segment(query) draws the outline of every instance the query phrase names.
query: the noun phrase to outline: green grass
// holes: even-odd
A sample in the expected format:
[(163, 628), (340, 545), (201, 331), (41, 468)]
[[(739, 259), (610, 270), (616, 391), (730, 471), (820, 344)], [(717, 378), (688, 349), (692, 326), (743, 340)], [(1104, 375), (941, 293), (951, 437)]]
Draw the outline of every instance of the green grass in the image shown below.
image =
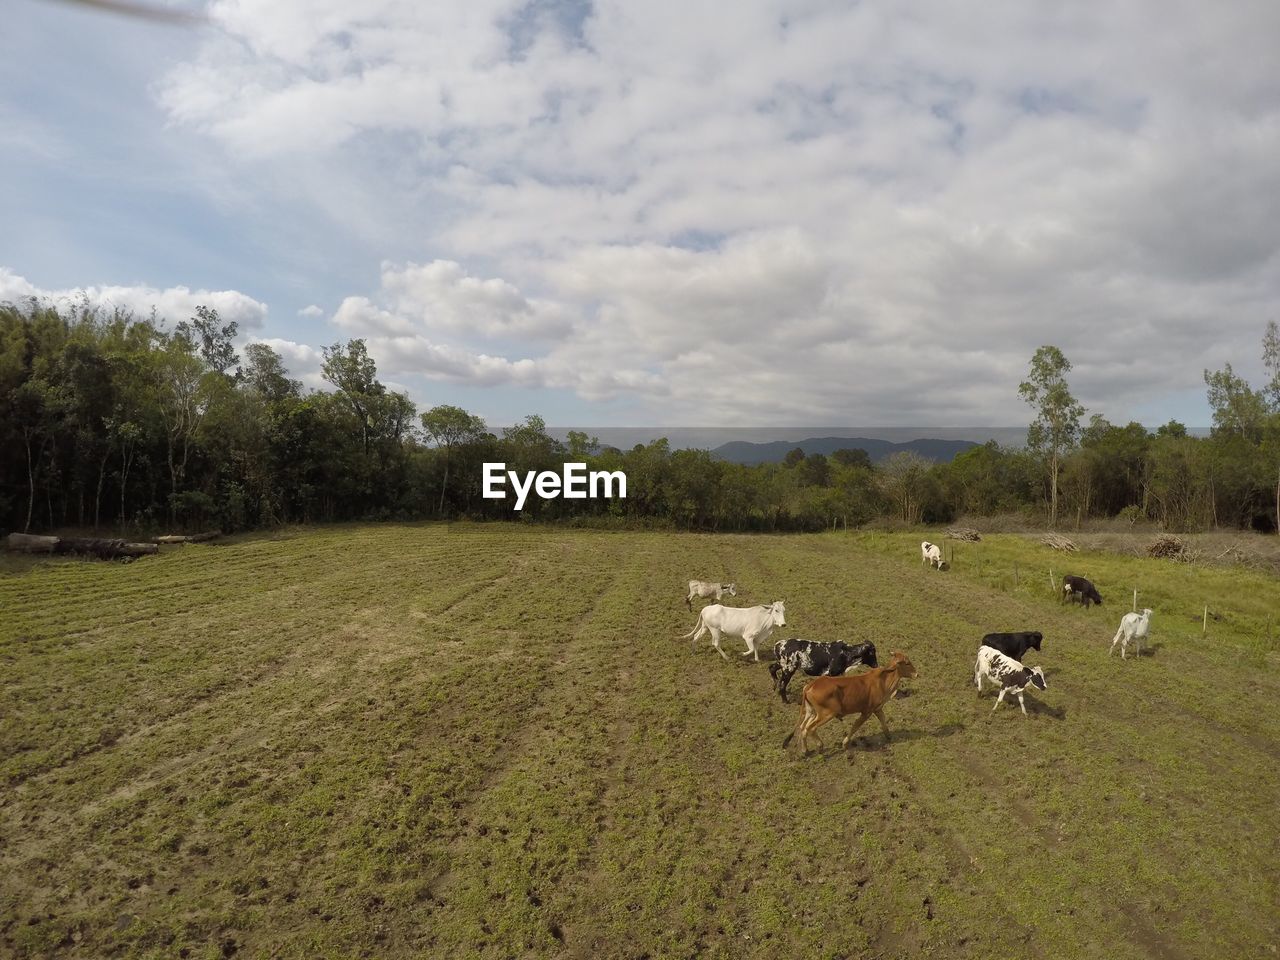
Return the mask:
[[(133, 564), (41, 564), (0, 579), (0, 956), (575, 957), (1213, 957), (1269, 955), (1279, 941), (1280, 677), (1256, 626), (1280, 606), (1280, 583), (1263, 575), (1101, 555), (1077, 555), (1056, 571), (1089, 574), (1109, 601), (1100, 611), (1058, 606), (1036, 564), (1062, 556), (1012, 536), (963, 546), (949, 574), (921, 568), (916, 534), (756, 537), (592, 532), (496, 525), (338, 527), (174, 549)], [(694, 623), (681, 598), (691, 576), (738, 580), (740, 605), (786, 597), (789, 637), (866, 640), (908, 652), (922, 674), (886, 711), (895, 739), (885, 748), (874, 720), (847, 752), (834, 725), (825, 729), (826, 752), (806, 760), (779, 747), (798, 715), (771, 691), (766, 665), (722, 659), (675, 639)], [(1042, 629), (1049, 690), (1028, 695), (1029, 716), (974, 696), (971, 671), (978, 638), (990, 629)], [(1133, 581), (1153, 617), (1154, 654), (1124, 663), (1105, 654)], [(1197, 614), (1206, 600), (1223, 615), (1202, 638)], [(1016, 590), (1000, 566), (1025, 562)]]
[(1133, 609), (1137, 590), (1137, 609), (1152, 608), (1152, 642), (1199, 640), (1208, 643), (1229, 644), (1257, 654), (1280, 651), (1280, 581), (1269, 572), (1239, 567), (1225, 567), (1090, 550), (1065, 553), (1040, 543), (1039, 535), (987, 534), (977, 543), (949, 541), (928, 529), (905, 533), (856, 533), (852, 537), (859, 546), (898, 558), (914, 555), (920, 565), (919, 544), (923, 538), (941, 544), (952, 564), (946, 575), (1022, 598), (1054, 601), (1058, 598), (1049, 578), (1060, 588), (1064, 574), (1082, 575), (1096, 584), (1105, 604), (1072, 621), (1091, 635), (1113, 637), (1121, 615)]

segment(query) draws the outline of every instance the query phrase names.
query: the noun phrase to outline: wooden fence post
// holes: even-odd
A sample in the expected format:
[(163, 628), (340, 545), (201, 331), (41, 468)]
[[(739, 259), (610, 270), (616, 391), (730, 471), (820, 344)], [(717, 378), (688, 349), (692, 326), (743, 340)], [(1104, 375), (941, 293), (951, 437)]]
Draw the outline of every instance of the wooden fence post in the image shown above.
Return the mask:
[(1207, 633), (1207, 620), (1208, 610), (1207, 605), (1204, 608), (1204, 614), (1202, 624), (1202, 634)]
[(1133, 606), (1132, 608), (1135, 613), (1136, 611), (1136, 605), (1138, 592), (1135, 586), (1133, 593)]
[(1019, 585), (1019, 573), (1018, 564), (1015, 560), (1014, 565), (1014, 569), (1015, 589), (1017, 589)]

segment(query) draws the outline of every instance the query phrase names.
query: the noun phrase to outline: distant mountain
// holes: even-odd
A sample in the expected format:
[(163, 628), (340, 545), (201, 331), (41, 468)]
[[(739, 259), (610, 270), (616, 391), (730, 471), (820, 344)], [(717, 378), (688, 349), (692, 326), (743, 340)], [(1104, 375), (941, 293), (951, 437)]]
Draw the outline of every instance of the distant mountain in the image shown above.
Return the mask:
[(899, 443), (876, 439), (843, 437), (821, 437), (794, 441), (775, 441), (763, 443), (733, 441), (714, 448), (711, 452), (714, 456), (731, 462), (750, 465), (783, 461), (787, 453), (798, 447), (807, 454), (820, 453), (829, 456), (839, 449), (863, 449), (874, 462), (879, 462), (900, 451), (913, 451), (930, 460), (949, 463), (955, 456), (979, 444), (966, 440), (917, 439)]

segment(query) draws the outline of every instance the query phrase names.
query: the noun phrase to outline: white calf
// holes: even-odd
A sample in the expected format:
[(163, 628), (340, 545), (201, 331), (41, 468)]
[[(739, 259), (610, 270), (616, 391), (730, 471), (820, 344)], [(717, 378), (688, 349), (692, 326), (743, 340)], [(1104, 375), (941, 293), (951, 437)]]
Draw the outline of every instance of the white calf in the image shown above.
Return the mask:
[(923, 541), (921, 545), (922, 559), (922, 563), (930, 564), (939, 570), (944, 570), (948, 568), (947, 562), (943, 559), (940, 547), (927, 541)]
[(1148, 637), (1150, 616), (1153, 611), (1147, 607), (1140, 613), (1127, 613), (1122, 619), (1109, 651), (1109, 656), (1113, 653), (1117, 643), (1121, 644), (1122, 659), (1127, 659), (1127, 647), (1131, 639), (1135, 644), (1135, 655), (1141, 657), (1141, 641)]
[(718, 603), (726, 593), (729, 597), (736, 597), (736, 583), (714, 583), (695, 580), (690, 580), (688, 584), (688, 594), (686, 600), (687, 605), (691, 609), (692, 601), (695, 597), (706, 598), (714, 597)]

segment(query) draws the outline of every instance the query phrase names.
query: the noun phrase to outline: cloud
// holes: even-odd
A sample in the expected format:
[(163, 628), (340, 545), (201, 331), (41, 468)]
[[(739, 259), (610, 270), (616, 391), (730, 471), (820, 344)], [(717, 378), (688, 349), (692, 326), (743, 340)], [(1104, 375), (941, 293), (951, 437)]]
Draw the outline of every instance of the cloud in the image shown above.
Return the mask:
[(323, 316), (324, 312), (322, 308), (317, 305), (313, 304), (305, 307), (297, 311), (298, 315), (310, 319), (315, 319)]
[(266, 304), (238, 291), (191, 290), (183, 285), (161, 289), (143, 285), (121, 286), (91, 286), (58, 290), (38, 288), (23, 277), (4, 267), (0, 267), (0, 302), (17, 302), (31, 298), (63, 305), (84, 301), (107, 310), (118, 308), (146, 318), (153, 309), (159, 317), (172, 325), (194, 317), (196, 307), (202, 305), (215, 309), (223, 322), (236, 322), (243, 331), (260, 330), (266, 322), (268, 311)]
[(218, 24), (196, 58), (171, 69), (156, 91), (171, 119), (220, 145), (231, 163), (281, 176), (305, 162), (310, 194), (346, 228), (360, 208), (398, 210), (397, 218), (360, 217), (361, 235), (380, 235), (388, 260), (369, 289), (349, 290), (332, 319), (344, 336), (364, 336), (387, 369), (452, 383), (577, 392), (588, 420), (598, 400), (631, 399), (646, 418), (675, 423), (829, 422), (946, 423), (1021, 421), (1015, 390), (1037, 345), (1056, 342), (1077, 365), (1071, 381), (1085, 404), (1117, 416), (1201, 389), (1201, 369), (1230, 360), (1251, 373), (1263, 324), (1280, 313), (1280, 80), (1273, 63), (1280, 8), (1263, 0), (1182, 6), (1174, 17), (1155, 0), (1104, 9), (1035, 2), (963, 8), (933, 0), (855, 4), (758, 0), (734, 6), (687, 0), (444, 4), (218, 0), (210, 12)]

